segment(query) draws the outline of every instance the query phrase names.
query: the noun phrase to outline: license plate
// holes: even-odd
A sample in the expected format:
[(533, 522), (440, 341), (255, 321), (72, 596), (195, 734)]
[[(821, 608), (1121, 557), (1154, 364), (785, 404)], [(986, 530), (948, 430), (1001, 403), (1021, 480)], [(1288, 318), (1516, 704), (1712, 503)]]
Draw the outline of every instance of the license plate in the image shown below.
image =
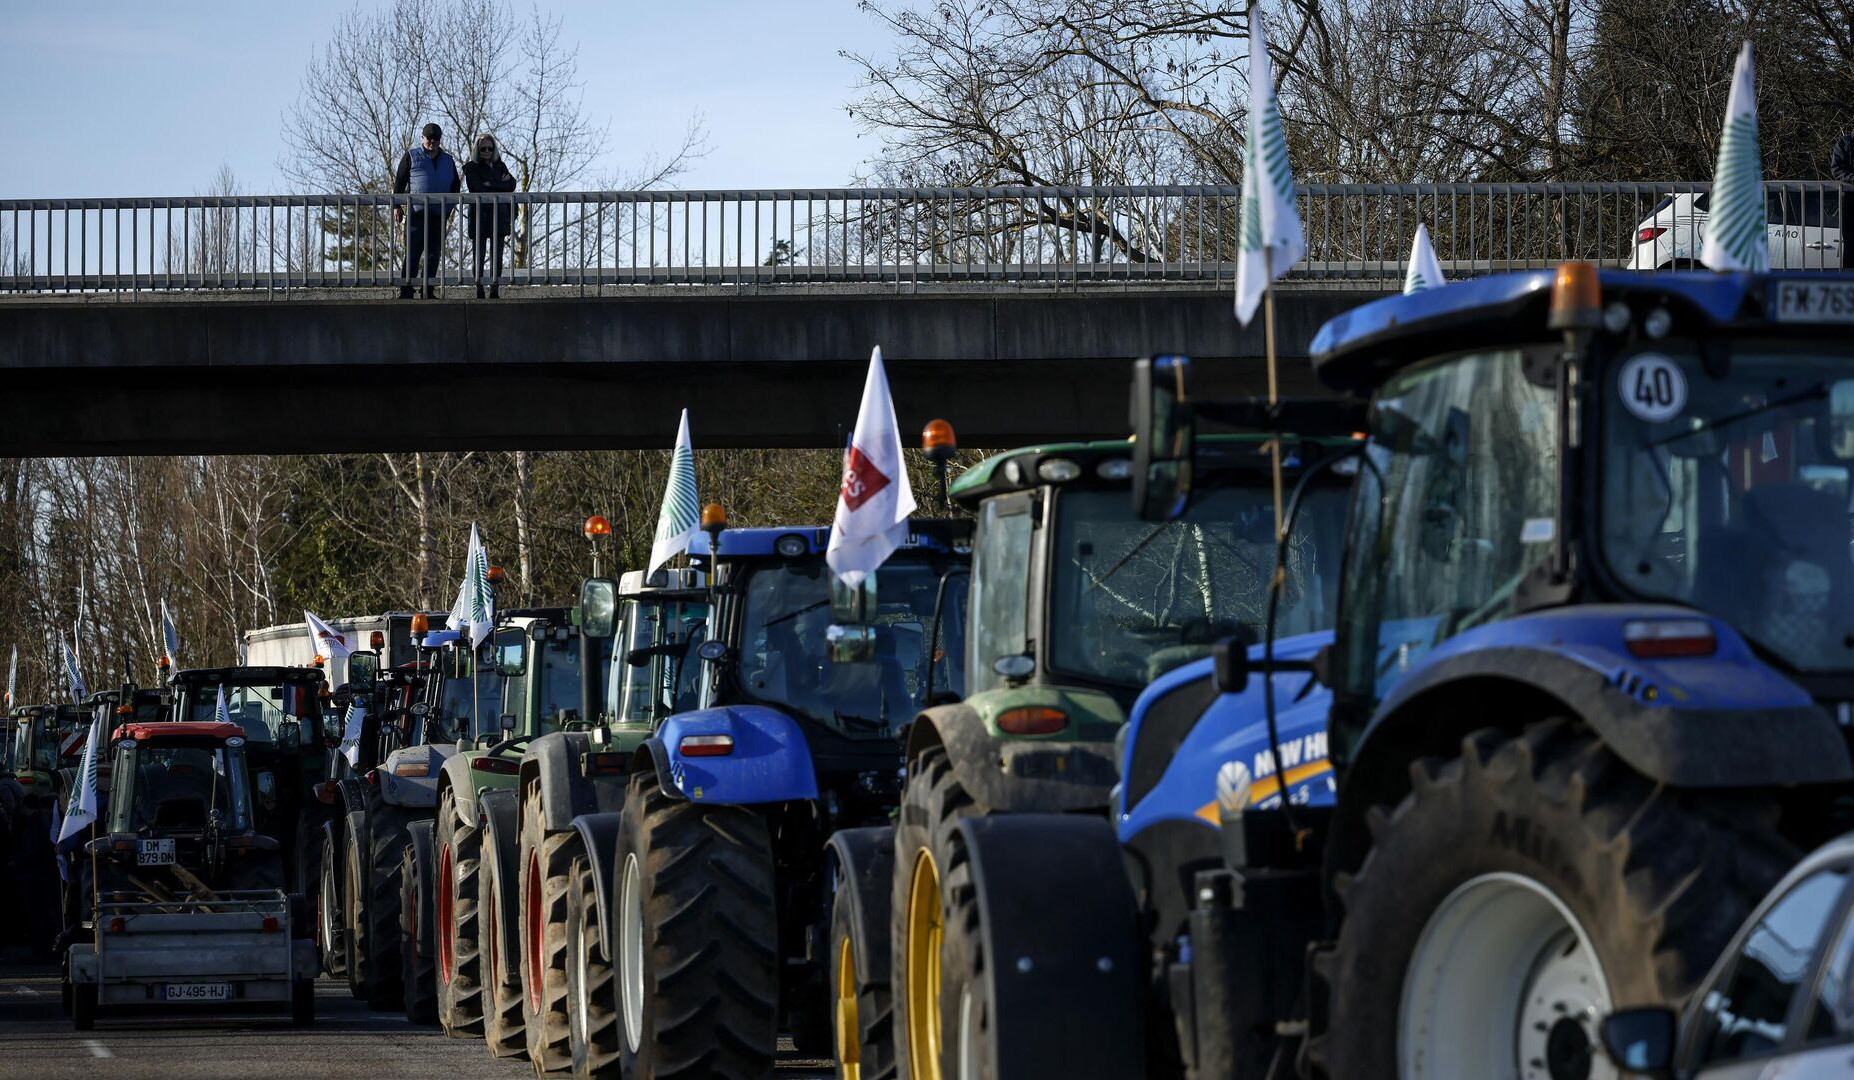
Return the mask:
[(226, 1001), (232, 999), (232, 985), (228, 983), (181, 983), (179, 984), (163, 984), (162, 989), (162, 999), (166, 1001)]
[(175, 863), (175, 841), (171, 839), (138, 841), (137, 864), (141, 866), (164, 865), (171, 865)]
[(1781, 322), (1854, 323), (1854, 284), (1837, 282), (1809, 282), (1785, 281), (1779, 282), (1775, 318)]

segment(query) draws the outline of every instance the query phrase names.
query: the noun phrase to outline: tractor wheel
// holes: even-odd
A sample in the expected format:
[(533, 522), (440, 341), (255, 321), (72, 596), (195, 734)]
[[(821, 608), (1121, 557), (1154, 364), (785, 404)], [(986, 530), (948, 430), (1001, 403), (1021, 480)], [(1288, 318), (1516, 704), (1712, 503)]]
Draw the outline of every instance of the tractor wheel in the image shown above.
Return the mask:
[(477, 889), (481, 855), (481, 834), (476, 825), (458, 822), (454, 796), (448, 788), (440, 800), (434, 845), (438, 863), (434, 893), (437, 909), (436, 920), (438, 1019), (449, 1036), (456, 1038), (481, 1038), (483, 1025), (480, 973)]
[(292, 846), (280, 853), (289, 871), (289, 890), (308, 896), (316, 896), (319, 886), (319, 874), (326, 867), (320, 857), (323, 833), (322, 827), (327, 818), (325, 814), (312, 812), (305, 808), (297, 822)]
[(399, 880), (400, 854), (408, 842), (404, 811), (383, 802), (374, 802), (368, 811), (349, 813), (347, 831), (348, 889), (346, 927), (349, 940), (350, 983), (371, 1009), (401, 1008)]
[(522, 952), (519, 968), (527, 1052), (538, 1076), (571, 1066), (571, 1049), (568, 1042), (566, 924), (567, 895), (573, 861), (580, 847), (577, 831), (548, 834), (545, 829), (544, 810), (538, 784), (529, 786), (522, 809), (520, 839), (519, 923)]
[(517, 1058), (526, 1056), (526, 1040), (523, 1019), (523, 997), (518, 977), (509, 978), (504, 971), (509, 965), (505, 956), (503, 919), (519, 917), (506, 901), (502, 884), (505, 874), (513, 874), (515, 869), (499, 866), (494, 843), (485, 843), (478, 873), (478, 951), (482, 984), (483, 1035), (492, 1056)]
[(778, 974), (774, 863), (764, 818), (742, 807), (701, 805), (665, 796), (652, 772), (635, 774), (628, 785), (619, 837), (615, 939), (618, 945), (622, 1075), (637, 1080), (700, 1075), (730, 1080), (771, 1075), (777, 1035)]
[(959, 782), (943, 748), (925, 750), (912, 768), (902, 796), (897, 825), (890, 928), (893, 1041), (899, 1076), (927, 1080), (958, 1074), (946, 1066), (958, 1045), (956, 1024), (964, 1017), (974, 971), (960, 965), (977, 960), (976, 952), (958, 943), (977, 926), (976, 896), (963, 848), (956, 843), (958, 821), (972, 814), (973, 801)]
[(73, 985), (71, 993), (71, 1015), (74, 1029), (80, 1031), (92, 1030), (100, 1011), (99, 1000), (99, 986), (95, 983), (84, 983)]
[(292, 986), (291, 1013), (291, 1022), (293, 1026), (302, 1027), (313, 1026), (316, 1016), (316, 981), (312, 979), (295, 981)]
[(401, 978), (404, 1012), (408, 1021), (419, 1024), (431, 1024), (437, 1021), (436, 974), (434, 932), (435, 916), (421, 896), (430, 896), (424, 880), (429, 868), (420, 865), (414, 846), (408, 843), (403, 850), (400, 874), (401, 946)]
[(317, 931), (317, 944), (323, 970), (332, 976), (347, 976), (346, 936), (344, 927), (345, 911), (341, 895), (342, 875), (338, 868), (339, 858), (334, 843), (323, 840), (315, 908)]
[(586, 858), (574, 859), (567, 895), (567, 964), (569, 1043), (573, 1076), (584, 1078), (618, 1077), (621, 1032), (617, 1012), (616, 967), (605, 959), (601, 938), (603, 933), (594, 872)]
[(1467, 737), (1454, 760), (1422, 759), (1410, 769), (1414, 788), (1393, 810), (1370, 810), (1371, 848), (1356, 874), (1334, 879), (1344, 911), (1337, 944), (1315, 967), (1330, 992), (1330, 1023), (1309, 1048), (1311, 1060), (1329, 1077), (1442, 1077), (1512, 1075), (1526, 1061), (1539, 1076), (1582, 1075), (1590, 1062), (1604, 1060), (1595, 1024), (1617, 1007), (1682, 1003), (1762, 895), (1799, 855), (1775, 830), (1776, 806), (1755, 796), (1671, 791), (1637, 774), (1585, 729), (1563, 719), (1531, 725), (1522, 735), (1486, 728)]
[[(834, 893), (831, 913), (829, 951), (827, 955), (830, 1000), (833, 1004), (834, 1057), (838, 1063), (838, 1076), (843, 1080), (893, 1080), (895, 1067), (892, 990), (890, 983), (871, 981), (857, 963), (854, 942), (856, 932), (853, 906), (847, 895), (847, 886), (840, 886)], [(888, 948), (887, 941), (871, 942), (869, 947)]]

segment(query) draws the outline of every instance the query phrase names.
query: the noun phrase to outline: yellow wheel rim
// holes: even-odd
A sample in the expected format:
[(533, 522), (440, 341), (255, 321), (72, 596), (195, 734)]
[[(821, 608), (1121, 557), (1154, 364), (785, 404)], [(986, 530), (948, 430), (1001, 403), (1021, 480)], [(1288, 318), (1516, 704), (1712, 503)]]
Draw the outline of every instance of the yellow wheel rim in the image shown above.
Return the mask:
[(857, 1005), (857, 985), (853, 952), (850, 940), (846, 938), (840, 942), (837, 960), (837, 989), (835, 1014), (836, 1036), (836, 1055), (840, 1067), (839, 1074), (840, 1080), (860, 1080), (860, 1026)]
[(919, 1080), (941, 1080), (940, 1056), (941, 1042), (941, 948), (944, 932), (938, 871), (930, 850), (920, 849), (913, 864), (907, 916), (907, 1036), (912, 1075)]

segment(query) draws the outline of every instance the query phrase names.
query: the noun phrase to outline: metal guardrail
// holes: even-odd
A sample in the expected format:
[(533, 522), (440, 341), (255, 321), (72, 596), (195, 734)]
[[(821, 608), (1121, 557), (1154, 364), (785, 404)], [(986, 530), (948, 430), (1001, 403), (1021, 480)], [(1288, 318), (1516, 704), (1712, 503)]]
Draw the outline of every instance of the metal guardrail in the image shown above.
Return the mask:
[[(1233, 186), (1153, 186), (598, 192), (462, 195), (306, 195), (168, 198), (0, 200), (0, 292), (155, 294), (200, 290), (280, 292), (308, 289), (552, 286), (598, 293), (638, 286), (774, 287), (790, 284), (862, 283), (903, 289), (929, 283), (994, 283), (1071, 288), (1128, 283), (1233, 282), (1240, 189)], [(1572, 257), (1647, 270), (1688, 265), (1696, 260), (1709, 183), (1307, 185), (1299, 195), (1309, 252), (1290, 279), (1388, 284), (1403, 279), (1416, 224), (1427, 223), (1445, 275), (1456, 277), (1544, 266)], [(1806, 269), (1839, 267), (1842, 185), (1827, 181), (1767, 181), (1773, 265)], [(497, 236), (504, 236), (502, 272), (496, 273)]]

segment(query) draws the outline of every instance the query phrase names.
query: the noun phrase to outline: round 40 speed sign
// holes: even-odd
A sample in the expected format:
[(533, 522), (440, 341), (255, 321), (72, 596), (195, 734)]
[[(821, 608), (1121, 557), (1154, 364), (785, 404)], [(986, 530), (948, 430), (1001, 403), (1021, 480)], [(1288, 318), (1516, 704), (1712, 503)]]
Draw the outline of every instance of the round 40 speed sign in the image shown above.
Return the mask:
[(1642, 353), (1626, 361), (1619, 372), (1617, 392), (1625, 409), (1640, 420), (1651, 423), (1665, 422), (1679, 416), (1685, 408), (1687, 397), (1686, 377), (1680, 367), (1667, 356), (1657, 353)]

